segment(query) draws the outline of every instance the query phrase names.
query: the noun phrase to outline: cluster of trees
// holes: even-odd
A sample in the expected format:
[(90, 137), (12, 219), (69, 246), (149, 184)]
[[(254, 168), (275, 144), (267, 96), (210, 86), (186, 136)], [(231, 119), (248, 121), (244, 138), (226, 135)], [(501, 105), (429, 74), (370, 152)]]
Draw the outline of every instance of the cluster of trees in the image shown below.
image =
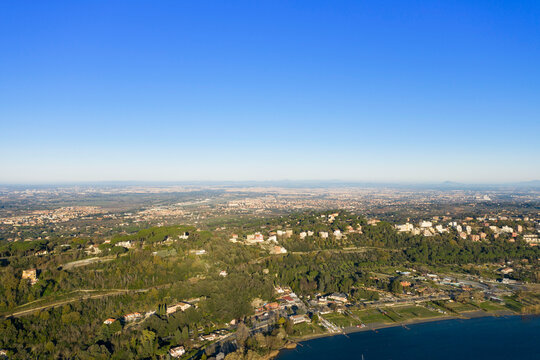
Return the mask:
[[(312, 254), (295, 255), (291, 254), (285, 257), (268, 259), (266, 265), (271, 271), (276, 273), (280, 283), (289, 285), (296, 293), (305, 294), (340, 292), (349, 293), (362, 287), (388, 290), (388, 281), (370, 275), (371, 271), (375, 271), (380, 267), (390, 265), (396, 260), (390, 258), (388, 253), (376, 250), (349, 253), (343, 252), (323, 252)], [(378, 296), (369, 292), (357, 292), (358, 296), (365, 296), (371, 300)]]

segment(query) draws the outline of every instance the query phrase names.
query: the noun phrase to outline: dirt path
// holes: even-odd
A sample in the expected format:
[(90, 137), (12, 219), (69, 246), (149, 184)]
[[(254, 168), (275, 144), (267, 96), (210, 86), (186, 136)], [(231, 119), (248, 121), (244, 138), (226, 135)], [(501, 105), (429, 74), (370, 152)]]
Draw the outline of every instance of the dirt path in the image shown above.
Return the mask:
[[(151, 287), (144, 289), (120, 289), (98, 290), (92, 290), (84, 289), (74, 291), (80, 293), (87, 293), (85, 294), (78, 294), (70, 298), (56, 301), (40, 306), (13, 312), (2, 316), (6, 317), (17, 317), (27, 315), (44, 309), (56, 307), (64, 305), (73, 302), (83, 300), (92, 299), (96, 299), (104, 297), (111, 296), (120, 295), (128, 293), (139, 293), (146, 292), (152, 289), (157, 289), (165, 287), (172, 285), (170, 283)], [(102, 292), (98, 294), (89, 294), (92, 292), (96, 292), (98, 291)], [(30, 303), (19, 306), (21, 307), (30, 304)]]

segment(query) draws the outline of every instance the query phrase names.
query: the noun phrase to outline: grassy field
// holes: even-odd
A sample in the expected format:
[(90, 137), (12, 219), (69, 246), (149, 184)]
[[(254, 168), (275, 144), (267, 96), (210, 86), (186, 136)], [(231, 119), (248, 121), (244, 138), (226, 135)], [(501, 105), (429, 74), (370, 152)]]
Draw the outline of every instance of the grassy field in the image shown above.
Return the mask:
[(355, 326), (359, 324), (360, 323), (351, 317), (343, 314), (337, 313), (330, 313), (324, 315), (324, 318), (329, 321), (338, 326), (343, 327), (348, 327)]
[(483, 301), (485, 302), (478, 303), (477, 306), (479, 307), (483, 310), (487, 312), (494, 312), (503, 310), (507, 310), (507, 309), (504, 305), (495, 303), (496, 302), (488, 301)]
[(392, 322), (389, 318), (380, 312), (376, 309), (368, 309), (364, 310), (354, 310), (352, 311), (354, 315), (358, 316), (365, 324), (374, 323), (388, 323)]
[(420, 306), (407, 306), (403, 307), (396, 307), (392, 308), (393, 312), (399, 316), (401, 321), (410, 319), (415, 318), (429, 318), (439, 316), (443, 315), (442, 314), (432, 311)]
[(324, 329), (320, 327), (321, 326), (311, 323), (302, 323), (294, 325), (293, 330), (293, 336), (302, 336), (320, 333), (324, 332)]
[(479, 309), (473, 305), (469, 303), (452, 302), (448, 302), (447, 301), (446, 306), (456, 312), (461, 312), (474, 311)]

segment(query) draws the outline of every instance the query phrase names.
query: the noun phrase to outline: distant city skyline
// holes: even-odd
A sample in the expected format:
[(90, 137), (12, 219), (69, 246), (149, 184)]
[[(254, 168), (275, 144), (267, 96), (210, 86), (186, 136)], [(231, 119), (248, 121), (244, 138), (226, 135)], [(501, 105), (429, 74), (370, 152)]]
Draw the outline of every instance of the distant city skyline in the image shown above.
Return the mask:
[(371, 182), (416, 183), (453, 181), (465, 183), (501, 183), (540, 180), (540, 26), (540, 1), (511, 1), (432, 1), (246, 2), (206, 1), (194, 2), (62, 2), (8, 3), (0, 4), (0, 162), (0, 184), (120, 181), (232, 181), (329, 180)]

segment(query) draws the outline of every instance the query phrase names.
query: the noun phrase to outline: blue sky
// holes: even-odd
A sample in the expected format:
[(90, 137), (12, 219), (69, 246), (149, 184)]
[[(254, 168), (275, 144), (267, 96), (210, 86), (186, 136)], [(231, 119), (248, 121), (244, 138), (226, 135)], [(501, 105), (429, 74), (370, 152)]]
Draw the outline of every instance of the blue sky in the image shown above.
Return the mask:
[(49, 1), (45, 2), (9, 1), (0, 2), (0, 182), (13, 183), (126, 180), (237, 180), (326, 179), (420, 182), (431, 181), (498, 182), (540, 179), (540, 1), (373, 1)]

